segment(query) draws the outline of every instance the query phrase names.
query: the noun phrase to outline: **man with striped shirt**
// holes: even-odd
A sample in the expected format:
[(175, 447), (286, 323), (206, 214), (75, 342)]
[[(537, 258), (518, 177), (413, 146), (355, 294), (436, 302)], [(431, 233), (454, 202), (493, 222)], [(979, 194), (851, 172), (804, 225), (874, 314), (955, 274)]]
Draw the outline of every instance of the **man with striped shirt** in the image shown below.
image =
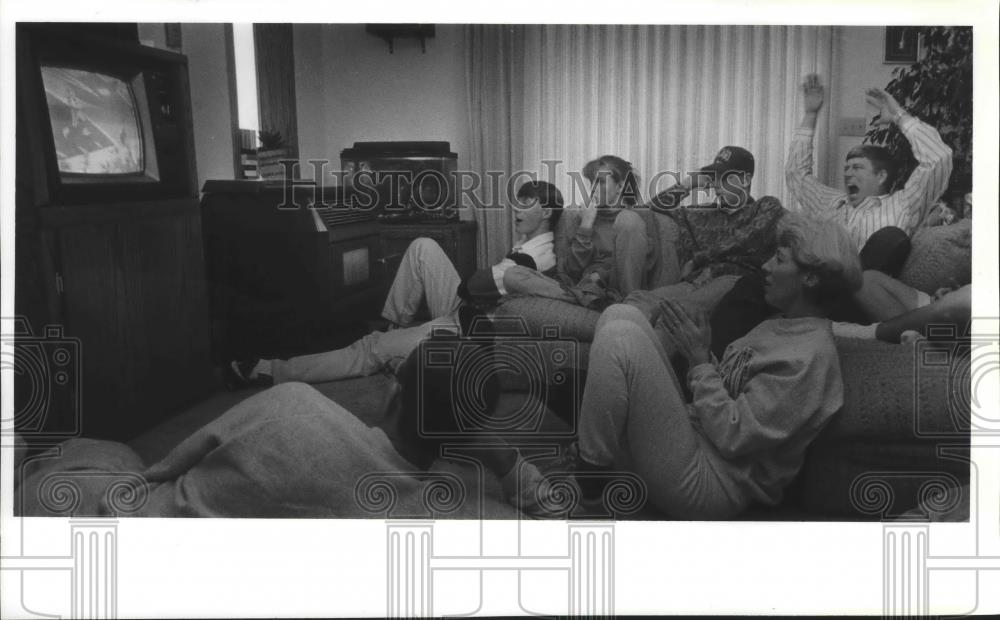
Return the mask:
[[(927, 224), (935, 202), (945, 189), (952, 169), (952, 152), (935, 129), (907, 114), (894, 98), (881, 89), (869, 89), (866, 94), (869, 103), (879, 108), (878, 124), (895, 123), (909, 142), (918, 164), (901, 189), (893, 192), (897, 174), (895, 159), (887, 149), (872, 145), (859, 145), (848, 153), (844, 169), (844, 191), (823, 185), (813, 174), (813, 138), (817, 117), (824, 100), (824, 90), (817, 75), (809, 74), (803, 85), (804, 117), (792, 140), (786, 165), (786, 180), (793, 198), (808, 216), (834, 220), (841, 224), (858, 247), (865, 277), (862, 289), (830, 307), (832, 318), (850, 323), (871, 324), (873, 310), (878, 304), (879, 292), (870, 271), (880, 271), (892, 278), (897, 278), (910, 251), (910, 235)], [(764, 300), (763, 287), (759, 279), (745, 277), (740, 279), (719, 303), (711, 314), (713, 352), (720, 356), (728, 343), (745, 334), (775, 311)], [(920, 303), (931, 301), (925, 294)]]
[(786, 168), (786, 180), (791, 194), (807, 215), (835, 220), (844, 226), (859, 248), (864, 248), (875, 233), (888, 227), (898, 228), (908, 237), (927, 222), (935, 202), (945, 189), (952, 169), (952, 150), (941, 141), (938, 131), (908, 114), (888, 93), (880, 89), (869, 89), (866, 93), (868, 102), (880, 109), (876, 123), (883, 125), (894, 123), (908, 140), (918, 164), (901, 189), (892, 193), (897, 172), (893, 156), (886, 148), (870, 145), (859, 145), (848, 153), (844, 170), (845, 191), (822, 185), (812, 172), (813, 137), (818, 113), (823, 104), (824, 90), (817, 75), (810, 74), (803, 85), (804, 116), (790, 146)]

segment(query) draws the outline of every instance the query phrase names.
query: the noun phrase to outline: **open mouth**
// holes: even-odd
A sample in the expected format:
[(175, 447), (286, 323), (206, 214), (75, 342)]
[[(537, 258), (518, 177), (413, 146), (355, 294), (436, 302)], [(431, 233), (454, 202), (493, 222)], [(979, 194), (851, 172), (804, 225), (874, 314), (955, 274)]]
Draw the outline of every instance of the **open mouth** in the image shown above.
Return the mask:
[(849, 181), (846, 185), (847, 192), (849, 196), (856, 196), (859, 192), (859, 187), (855, 184)]

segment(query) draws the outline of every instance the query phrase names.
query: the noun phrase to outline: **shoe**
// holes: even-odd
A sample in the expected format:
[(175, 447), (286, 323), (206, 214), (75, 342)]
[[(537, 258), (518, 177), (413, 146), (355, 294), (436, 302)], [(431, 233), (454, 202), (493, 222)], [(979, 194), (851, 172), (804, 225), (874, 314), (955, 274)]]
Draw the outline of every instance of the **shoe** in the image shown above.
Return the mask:
[(253, 387), (269, 387), (273, 385), (273, 378), (269, 375), (257, 373), (254, 370), (261, 358), (252, 358), (245, 360), (233, 360), (224, 366), (223, 371), (223, 382), (227, 389), (232, 390), (243, 389)]
[(578, 494), (572, 489), (566, 488), (564, 484), (553, 485), (534, 465), (519, 458), (515, 465), (508, 474), (501, 479), (501, 485), (509, 503), (519, 510), (525, 516), (531, 518), (565, 518), (571, 504), (569, 499)]
[(564, 473), (570, 474), (576, 471), (579, 465), (579, 450), (578, 443), (575, 441), (562, 449), (560, 455), (551, 459), (540, 462), (539, 469), (543, 475), (560, 474)]

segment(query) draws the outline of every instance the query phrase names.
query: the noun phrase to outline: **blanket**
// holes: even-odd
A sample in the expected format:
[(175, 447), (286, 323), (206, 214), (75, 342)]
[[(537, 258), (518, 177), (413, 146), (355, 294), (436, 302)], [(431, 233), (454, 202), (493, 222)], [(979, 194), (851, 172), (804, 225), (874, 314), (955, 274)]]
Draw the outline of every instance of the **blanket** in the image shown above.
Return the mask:
[(22, 482), (16, 491), (17, 513), (28, 516), (89, 516), (349, 518), (517, 518), (518, 513), (502, 499), (499, 481), (477, 464), (440, 460), (428, 471), (419, 470), (400, 456), (382, 430), (370, 426), (308, 385), (289, 383), (261, 392), (239, 403), (174, 447), (163, 459), (147, 467), (130, 447), (115, 442), (77, 439), (62, 444), (56, 452), (28, 459), (22, 465)]

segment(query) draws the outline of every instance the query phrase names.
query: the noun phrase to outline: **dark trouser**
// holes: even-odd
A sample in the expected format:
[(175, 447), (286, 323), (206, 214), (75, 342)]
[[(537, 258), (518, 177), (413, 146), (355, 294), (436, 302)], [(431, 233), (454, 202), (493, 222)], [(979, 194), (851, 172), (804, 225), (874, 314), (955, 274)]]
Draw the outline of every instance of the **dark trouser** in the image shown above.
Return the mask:
[(871, 235), (861, 250), (859, 257), (864, 270), (877, 270), (897, 279), (911, 250), (911, 242), (909, 237), (902, 229), (890, 226), (880, 229)]
[[(715, 308), (710, 317), (712, 336), (711, 350), (720, 360), (729, 343), (747, 334), (751, 329), (778, 311), (765, 302), (763, 276), (755, 275), (742, 277)], [(896, 227), (885, 227), (872, 234), (861, 250), (859, 257), (863, 270), (877, 270), (897, 278), (911, 250), (910, 240), (904, 231)], [(845, 297), (827, 305), (828, 317), (832, 320), (866, 324), (871, 322), (860, 309), (852, 297)]]
[(711, 339), (712, 337), (711, 350), (720, 361), (728, 344), (741, 337), (777, 311), (765, 301), (764, 290), (764, 278), (760, 273), (741, 277), (710, 314)]

